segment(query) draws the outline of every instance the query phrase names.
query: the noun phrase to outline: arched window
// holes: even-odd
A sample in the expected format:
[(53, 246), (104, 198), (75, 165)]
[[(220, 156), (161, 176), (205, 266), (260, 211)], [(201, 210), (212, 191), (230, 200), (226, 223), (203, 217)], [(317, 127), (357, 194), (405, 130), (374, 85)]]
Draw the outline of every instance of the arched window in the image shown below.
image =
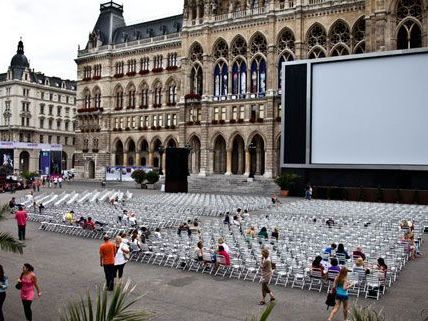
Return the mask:
[(252, 55), (256, 55), (257, 53), (261, 53), (265, 55), (266, 57), (267, 53), (267, 43), (266, 39), (262, 34), (258, 33), (251, 39), (250, 51)]
[(264, 96), (266, 91), (266, 62), (264, 58), (260, 56), (257, 56), (257, 57), (253, 59), (251, 66), (251, 93), (253, 94), (257, 94), (260, 96)]
[(213, 48), (213, 55), (216, 59), (223, 58), (227, 59), (228, 57), (228, 46), (224, 39), (219, 39), (215, 44)]
[(123, 107), (123, 88), (120, 86), (119, 85), (116, 89), (115, 94), (115, 109), (118, 110), (122, 109)]
[(366, 24), (364, 18), (365, 17), (360, 17), (354, 25), (352, 32), (352, 44), (353, 52), (356, 54), (364, 53), (365, 51), (365, 42)]
[(177, 86), (175, 81), (173, 80), (169, 82), (168, 87), (168, 105), (171, 106), (176, 105), (177, 95)]
[(234, 95), (238, 95), (241, 97), (245, 95), (247, 91), (246, 86), (247, 88), (247, 66), (245, 62), (241, 59), (237, 59), (234, 63), (232, 69), (232, 94)]
[(309, 30), (307, 34), (308, 57), (310, 59), (321, 58), (326, 56), (325, 51), (326, 51), (327, 37), (325, 29), (319, 24), (315, 23)]
[(128, 98), (128, 103), (127, 107), (128, 109), (132, 109), (135, 108), (136, 102), (136, 90), (134, 85), (132, 84), (128, 86), (127, 94)]
[(282, 72), (282, 66), (284, 62), (294, 60), (293, 54), (295, 50), (295, 38), (293, 33), (290, 29), (286, 28), (278, 35), (277, 50), (279, 55), (278, 66), (278, 89), (281, 93), (282, 87), (282, 81), (283, 77)]
[(203, 86), (203, 76), (201, 64), (195, 63), (191, 71), (190, 78), (190, 83), (191, 93), (194, 93), (199, 95), (202, 96)]
[(203, 50), (201, 45), (197, 42), (191, 46), (190, 53), (190, 60), (193, 62), (198, 61), (202, 62), (203, 60)]
[(218, 97), (219, 96), (226, 96), (228, 93), (228, 67), (226, 62), (222, 61), (221, 61), (217, 63), (217, 64), (214, 71), (214, 96)]
[(101, 108), (101, 92), (99, 88), (100, 87), (95, 87), (93, 91), (94, 101), (94, 107), (97, 108)]
[(140, 108), (147, 108), (149, 103), (148, 101), (149, 97), (149, 88), (147, 84), (145, 83), (143, 83), (142, 87), (141, 85), (140, 98)]
[(154, 97), (153, 103), (153, 107), (161, 107), (162, 103), (162, 85), (159, 81), (155, 83), (153, 90)]
[(89, 89), (86, 88), (84, 91), (84, 108), (91, 108), (91, 94), (89, 90)]
[(397, 32), (397, 49), (406, 49), (417, 48), (422, 47), (422, 39), (421, 22), (423, 18), (422, 9), (422, 4), (420, 0), (402, 0), (397, 3), (397, 7), (396, 11), (398, 31)]
[(247, 44), (245, 40), (242, 36), (238, 35), (240, 36), (235, 37), (231, 45), (231, 50), (230, 50), (232, 57), (241, 56), (246, 57), (247, 53)]
[(332, 48), (331, 52), (331, 56), (335, 56), (348, 55), (350, 54), (348, 49), (350, 46), (350, 30), (347, 24), (343, 20), (339, 20), (334, 23), (330, 29), (330, 33), (329, 35), (331, 47)]
[(203, 63), (203, 49), (201, 45), (196, 41), (191, 47), (190, 52), (190, 60), (194, 63), (191, 70), (190, 77), (190, 88), (191, 92), (202, 96), (203, 86), (203, 75), (201, 63)]

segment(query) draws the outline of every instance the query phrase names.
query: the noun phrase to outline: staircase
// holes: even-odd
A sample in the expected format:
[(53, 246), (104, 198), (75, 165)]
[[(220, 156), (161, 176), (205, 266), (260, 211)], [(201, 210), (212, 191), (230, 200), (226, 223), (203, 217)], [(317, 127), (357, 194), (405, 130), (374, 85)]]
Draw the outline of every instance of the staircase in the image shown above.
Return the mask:
[(268, 196), (274, 193), (279, 193), (279, 187), (274, 183), (273, 179), (269, 179), (261, 177), (257, 177), (251, 182), (247, 182), (247, 177), (243, 176), (237, 176), (213, 175), (204, 177), (198, 176), (188, 176), (188, 182), (189, 192), (200, 193), (227, 194), (243, 194), (264, 195)]

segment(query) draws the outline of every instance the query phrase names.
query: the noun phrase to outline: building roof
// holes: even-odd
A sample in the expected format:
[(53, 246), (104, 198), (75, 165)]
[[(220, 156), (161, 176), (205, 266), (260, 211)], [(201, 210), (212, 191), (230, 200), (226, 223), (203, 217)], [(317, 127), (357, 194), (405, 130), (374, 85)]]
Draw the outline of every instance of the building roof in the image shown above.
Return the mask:
[[(180, 32), (183, 24), (183, 15), (178, 15), (141, 23), (127, 26), (123, 16), (123, 6), (110, 1), (100, 5), (100, 14), (93, 30), (89, 37), (88, 47), (94, 47), (100, 45), (105, 45), (116, 44), (170, 34)], [(89, 44), (93, 41), (98, 44)]]
[(113, 43), (116, 44), (131, 41), (160, 36), (174, 33), (181, 32), (183, 21), (183, 15), (178, 15), (151, 21), (141, 23), (133, 25), (121, 27), (117, 29), (114, 33), (113, 38)]

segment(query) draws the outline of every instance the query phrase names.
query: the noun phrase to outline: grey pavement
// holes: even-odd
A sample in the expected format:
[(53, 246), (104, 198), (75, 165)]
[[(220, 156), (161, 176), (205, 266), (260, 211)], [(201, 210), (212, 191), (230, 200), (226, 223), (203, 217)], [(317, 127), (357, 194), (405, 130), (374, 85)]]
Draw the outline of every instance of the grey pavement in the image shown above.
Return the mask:
[[(88, 290), (93, 291), (96, 285), (103, 283), (103, 270), (99, 267), (98, 250), (101, 241), (72, 237), (38, 230), (38, 224), (30, 222), (27, 231), (28, 237), (23, 256), (0, 251), (0, 261), (11, 282), (11, 286), (7, 293), (5, 305), (5, 317), (7, 321), (24, 320), (23, 310), (19, 298), (19, 292), (14, 287), (14, 281), (18, 278), (23, 263), (28, 262), (34, 265), (43, 293), (41, 298), (34, 301), (33, 306), (34, 321), (59, 320), (59, 309), (67, 303), (77, 299)], [(138, 305), (154, 314), (153, 319), (162, 321), (171, 320), (178, 321), (185, 320), (218, 321), (244, 320), (261, 312), (262, 308), (258, 306), (260, 286), (247, 281), (224, 279), (194, 272), (185, 272), (178, 270), (133, 262), (126, 265), (124, 278), (131, 278), (137, 285), (137, 293), (145, 295)], [(428, 307), (427, 295), (428, 291), (428, 259), (426, 256), (408, 263), (397, 282), (380, 301), (359, 299), (361, 305), (372, 305), (376, 309), (383, 309), (388, 321), (413, 321), (420, 320), (420, 310)], [(328, 315), (324, 302), (326, 294), (311, 291), (272, 286), (278, 301), (270, 320), (303, 321), (311, 321), (326, 320)], [(15, 221), (11, 217), (1, 223), (1, 230), (17, 234)], [(11, 194), (0, 194), (0, 203), (9, 200)], [(87, 189), (90, 184), (79, 183), (78, 189)], [(335, 320), (343, 320), (343, 316), (339, 313)], [(355, 302), (357, 298), (351, 297), (351, 303)]]

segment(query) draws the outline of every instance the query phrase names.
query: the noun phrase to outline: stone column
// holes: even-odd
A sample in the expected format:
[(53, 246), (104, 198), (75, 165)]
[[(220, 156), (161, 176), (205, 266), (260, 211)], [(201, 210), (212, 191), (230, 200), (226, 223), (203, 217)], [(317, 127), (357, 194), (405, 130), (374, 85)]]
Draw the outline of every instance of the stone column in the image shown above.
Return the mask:
[(149, 151), (148, 166), (152, 166), (154, 165), (153, 163), (154, 159), (154, 155), (153, 151)]
[(165, 176), (166, 172), (166, 150), (162, 155), (162, 159), (160, 160), (162, 163), (162, 170)]
[(128, 155), (129, 154), (125, 153), (123, 155), (123, 164), (121, 165), (126, 166), (128, 165)]
[(251, 155), (249, 150), (246, 150), (245, 153), (245, 171), (244, 176), (247, 176), (247, 178), (250, 174), (251, 168)]
[(135, 164), (136, 166), (140, 166), (141, 160), (141, 156), (139, 152), (138, 151), (135, 155)]
[(260, 175), (261, 171), (261, 155), (262, 151), (258, 148), (257, 148), (256, 152), (254, 156), (255, 156), (256, 164), (256, 168), (255, 175)]
[(245, 156), (242, 149), (239, 146), (238, 148), (238, 174), (242, 174), (244, 171), (244, 166), (245, 160), (244, 158)]
[(226, 156), (226, 171), (225, 175), (228, 176), (232, 175), (232, 151), (233, 150), (229, 149), (225, 152), (227, 153)]

